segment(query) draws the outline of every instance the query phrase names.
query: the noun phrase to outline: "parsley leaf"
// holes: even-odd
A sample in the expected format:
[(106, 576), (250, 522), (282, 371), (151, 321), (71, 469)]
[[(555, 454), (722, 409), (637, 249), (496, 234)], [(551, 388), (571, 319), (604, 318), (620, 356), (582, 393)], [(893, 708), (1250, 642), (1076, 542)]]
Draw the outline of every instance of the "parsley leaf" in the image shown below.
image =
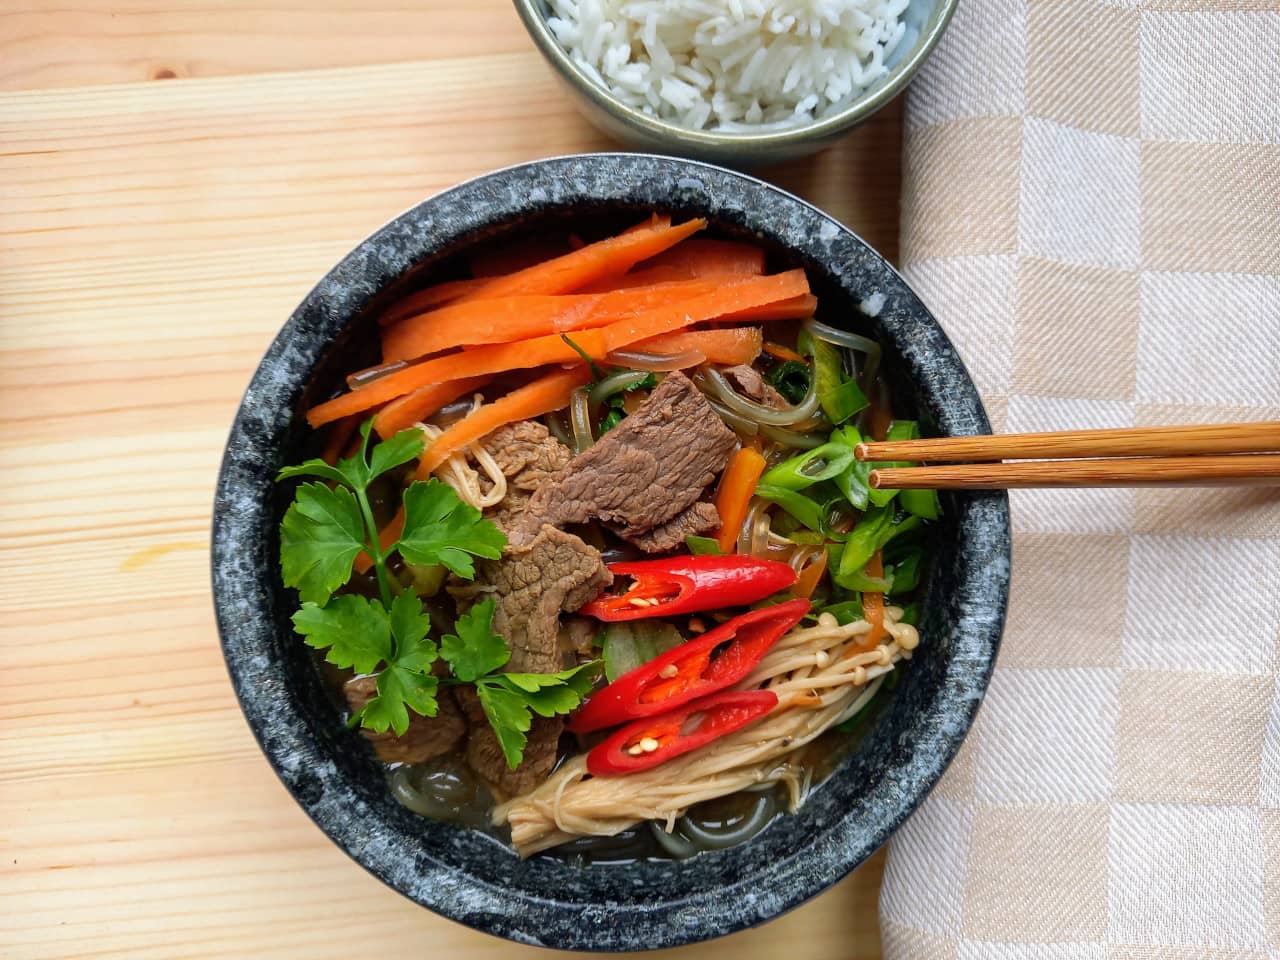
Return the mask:
[(543, 717), (568, 714), (578, 706), (582, 699), (591, 689), (600, 665), (598, 661), (593, 661), (568, 670), (549, 674), (507, 673), (498, 676), (507, 686), (516, 688), (524, 694), (527, 705), (534, 712)]
[(281, 481), (302, 476), (313, 476), (350, 486), (350, 479), (343, 471), (321, 459), (314, 458), (297, 465), (284, 467), (277, 473), (277, 481)]
[(478, 603), (458, 619), (456, 626), (457, 634), (445, 634), (441, 640), (441, 656), (448, 662), (455, 677), (466, 682), (471, 682), (502, 667), (510, 659), (510, 652), (502, 638), (492, 632), (492, 622), (495, 606), (494, 597), (488, 597)]
[(300, 487), (281, 524), (280, 554), (283, 580), (286, 586), (296, 587), (303, 601), (324, 604), (335, 590), (350, 579), (353, 561), (365, 546), (364, 525), (360, 507), (353, 493), (345, 487), (331, 488), (320, 482), (310, 482)]
[[(414, 714), (433, 718), (438, 712), (437, 692), (442, 681), (431, 669), (441, 655), (454, 674), (445, 683), (472, 683), (510, 768), (520, 764), (534, 715), (549, 717), (570, 713), (591, 689), (598, 662), (551, 674), (495, 673), (511, 659), (506, 642), (492, 630), (496, 599), (487, 597), (458, 619), (454, 633), (443, 636), (440, 647), (428, 638), (431, 622), (420, 598), (411, 590), (400, 590), (386, 567), (386, 552), (380, 546), (367, 487), (375, 478), (421, 455), (423, 443), (420, 431), (404, 431), (370, 449), (371, 420), (361, 426), (361, 447), (356, 455), (331, 466), (317, 459), (279, 471), (279, 480), (311, 476), (338, 486), (314, 481), (300, 485), (281, 523), (281, 567), (285, 585), (297, 588), (303, 604), (293, 617), (294, 627), (308, 645), (324, 651), (328, 662), (366, 674), (376, 674), (376, 694), (351, 720), (379, 733), (405, 734)], [(475, 576), (474, 556), (498, 560), (507, 541), (502, 532), (474, 508), (462, 502), (453, 489), (435, 478), (411, 484), (404, 493), (405, 528), (394, 548), (408, 565), (440, 565), (469, 580)], [(373, 558), (381, 602), (354, 594), (332, 595), (350, 579), (355, 559), (363, 549)]]
[(527, 740), (526, 734), (532, 723), (531, 715), (523, 695), (502, 685), (477, 682), (476, 689), (480, 704), (502, 750), (509, 768), (514, 769), (519, 766)]
[(423, 716), (434, 717), (438, 709), (436, 694), (439, 682), (436, 677), (407, 670), (397, 665), (391, 665), (377, 675), (378, 695), (369, 701), (359, 713), (361, 724), (377, 733), (384, 733), (390, 727), (398, 737), (406, 732), (409, 725), (408, 707)]
[(439, 680), (430, 674), (431, 666), (437, 658), (437, 645), (426, 638), (431, 624), (420, 599), (409, 591), (404, 591), (394, 600), (387, 619), (389, 630), (395, 641), (395, 652), (377, 678), (377, 696), (371, 699), (359, 713), (363, 725), (380, 733), (390, 728), (399, 736), (409, 728), (409, 710), (426, 717), (434, 717), (438, 710), (436, 696)]
[(475, 686), (487, 719), (494, 731), (509, 767), (513, 770), (520, 764), (534, 713), (544, 717), (567, 714), (577, 707), (591, 688), (600, 663), (593, 661), (571, 669), (551, 674), (513, 673), (490, 674), (475, 679)]
[(311, 459), (299, 465), (282, 468), (277, 475), (278, 481), (300, 476), (315, 476), (348, 486), (357, 491), (363, 491), (372, 478), (366, 458), (369, 438), (372, 427), (372, 418), (360, 426), (361, 447), (352, 457), (340, 460), (332, 466), (320, 459)]
[(430, 626), (430, 618), (424, 609), (421, 599), (406, 589), (393, 602), (390, 614), (390, 630), (395, 639), (395, 664), (405, 668), (426, 672), (437, 658), (438, 653), (436, 644), (426, 639)]
[(301, 476), (315, 476), (351, 487), (356, 490), (362, 490), (378, 477), (390, 470), (419, 456), (424, 448), (423, 434), (415, 429), (405, 430), (378, 444), (369, 452), (369, 442), (373, 421), (369, 418), (360, 427), (361, 447), (352, 457), (340, 460), (334, 466), (315, 458), (298, 465), (282, 468), (277, 475), (278, 481)]
[(392, 655), (391, 629), (386, 610), (379, 604), (357, 595), (345, 595), (332, 598), (324, 607), (314, 602), (306, 602), (292, 617), (295, 628), (309, 646), (319, 649), (327, 648), (326, 659), (335, 666), (352, 668), (359, 674), (373, 673), (381, 662)]
[(400, 432), (375, 446), (369, 460), (369, 482), (390, 470), (420, 456), (424, 448), (423, 434), (418, 429), (409, 429)]
[(425, 482), (414, 482), (404, 493), (405, 520), (403, 533), (396, 547), (406, 562), (414, 564), (442, 564), (459, 576), (473, 580), (475, 573), (471, 555), (498, 560), (506, 543), (506, 537), (492, 521), (484, 520), (479, 510), (461, 502), (451, 487), (434, 477)]

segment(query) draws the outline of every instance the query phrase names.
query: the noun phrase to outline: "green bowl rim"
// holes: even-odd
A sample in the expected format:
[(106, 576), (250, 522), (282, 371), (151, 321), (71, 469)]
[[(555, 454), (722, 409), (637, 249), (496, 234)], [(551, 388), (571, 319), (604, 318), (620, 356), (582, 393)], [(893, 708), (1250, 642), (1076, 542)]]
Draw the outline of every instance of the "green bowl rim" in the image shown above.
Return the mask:
[(938, 8), (920, 42), (910, 56), (895, 67), (884, 84), (862, 95), (834, 114), (793, 129), (757, 133), (698, 131), (647, 115), (621, 102), (613, 93), (590, 77), (559, 43), (547, 23), (538, 0), (512, 0), (522, 21), (540, 51), (566, 81), (618, 121), (640, 129), (651, 136), (706, 148), (741, 146), (783, 146), (831, 137), (855, 125), (885, 106), (907, 85), (944, 33), (955, 11), (959, 0), (938, 0)]

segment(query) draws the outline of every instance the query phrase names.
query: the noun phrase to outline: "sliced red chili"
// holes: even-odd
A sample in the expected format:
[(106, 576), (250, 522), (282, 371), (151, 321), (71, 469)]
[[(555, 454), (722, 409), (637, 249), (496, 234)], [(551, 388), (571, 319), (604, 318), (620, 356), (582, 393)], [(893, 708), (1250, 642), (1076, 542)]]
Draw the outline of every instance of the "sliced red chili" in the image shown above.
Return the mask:
[(808, 599), (798, 598), (743, 614), (664, 653), (620, 677), (593, 695), (570, 721), (569, 728), (578, 733), (591, 732), (643, 717), (650, 717), (729, 687), (745, 678), (773, 644), (802, 618), (810, 606)]
[(621, 621), (683, 614), (748, 605), (793, 585), (798, 577), (789, 564), (746, 556), (686, 555), (660, 559), (612, 564), (608, 567), (614, 575), (634, 578), (631, 587), (623, 594), (601, 596), (582, 607), (579, 612), (607, 621)]
[(768, 713), (778, 702), (777, 694), (768, 690), (726, 691), (705, 697), (657, 717), (636, 721), (621, 728), (587, 753), (587, 770), (594, 776), (618, 776), (648, 769), (693, 750), (745, 726)]

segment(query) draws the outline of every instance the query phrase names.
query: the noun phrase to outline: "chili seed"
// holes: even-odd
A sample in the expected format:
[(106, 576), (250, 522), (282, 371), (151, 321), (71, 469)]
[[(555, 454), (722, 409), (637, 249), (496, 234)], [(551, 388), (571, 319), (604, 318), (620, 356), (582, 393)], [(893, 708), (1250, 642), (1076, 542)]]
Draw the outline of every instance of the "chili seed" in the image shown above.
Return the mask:
[(659, 745), (658, 741), (655, 739), (650, 737), (646, 737), (641, 739), (638, 745), (643, 752), (648, 753), (656, 751)]
[(632, 756), (637, 756), (645, 752), (641, 743), (638, 743), (628, 748), (627, 753)]
[(678, 675), (678, 667), (674, 664), (668, 664), (659, 671), (658, 676), (665, 679), (669, 679)]
[(698, 633), (705, 632), (706, 626), (704, 622), (699, 618), (693, 617), (688, 620), (688, 627), (691, 632)]

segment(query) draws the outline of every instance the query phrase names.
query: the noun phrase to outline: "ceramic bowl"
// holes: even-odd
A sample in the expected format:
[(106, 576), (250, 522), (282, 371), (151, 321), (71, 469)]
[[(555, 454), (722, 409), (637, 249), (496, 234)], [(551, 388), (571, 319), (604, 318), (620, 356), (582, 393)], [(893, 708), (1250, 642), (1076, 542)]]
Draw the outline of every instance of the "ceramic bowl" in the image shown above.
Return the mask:
[(636, 149), (656, 151), (739, 167), (753, 167), (786, 161), (820, 151), (882, 108), (903, 90), (941, 38), (955, 10), (957, 0), (910, 0), (901, 18), (906, 27), (902, 40), (886, 59), (887, 72), (880, 79), (828, 115), (794, 129), (754, 133), (691, 130), (636, 109), (619, 99), (569, 55), (548, 25), (549, 7), (547, 0), (514, 0), (515, 6), (534, 43), (574, 97), (582, 113), (603, 132)]
[(407, 211), (361, 242), (327, 274), (285, 323), (252, 378), (233, 425), (217, 485), (213, 532), (213, 591), (225, 658), (243, 711), (267, 758), (298, 803), (341, 848), (391, 888), (446, 917), (512, 941), (563, 948), (619, 951), (673, 946), (727, 934), (773, 918), (825, 889), (869, 857), (919, 805), (958, 749), (984, 694), (1001, 635), (1008, 587), (1010, 538), (1007, 498), (997, 494), (947, 496), (936, 558), (926, 581), (920, 646), (886, 708), (855, 753), (793, 815), (781, 817), (748, 843), (682, 861), (579, 867), (545, 855), (523, 860), (486, 834), (417, 816), (395, 802), (365, 740), (344, 726), (309, 650), (293, 632), (288, 618), (297, 600), (279, 581), (277, 527), (286, 504), (272, 479), (279, 468), (301, 457), (307, 431), (299, 413), (314, 377), (322, 381), (350, 361), (352, 331), (368, 330), (373, 310), (401, 291), (456, 269), (458, 253), (480, 242), (564, 224), (635, 222), (654, 211), (708, 217), (719, 235), (749, 237), (766, 247), (777, 264), (805, 265), (820, 299), (843, 305), (848, 327), (881, 338), (895, 386), (895, 409), (911, 409), (932, 433), (958, 435), (989, 432), (988, 421), (974, 386), (946, 335), (907, 284), (880, 256), (840, 223), (793, 196), (750, 177), (698, 163), (635, 154), (601, 154), (547, 160), (499, 171), (462, 184)]

